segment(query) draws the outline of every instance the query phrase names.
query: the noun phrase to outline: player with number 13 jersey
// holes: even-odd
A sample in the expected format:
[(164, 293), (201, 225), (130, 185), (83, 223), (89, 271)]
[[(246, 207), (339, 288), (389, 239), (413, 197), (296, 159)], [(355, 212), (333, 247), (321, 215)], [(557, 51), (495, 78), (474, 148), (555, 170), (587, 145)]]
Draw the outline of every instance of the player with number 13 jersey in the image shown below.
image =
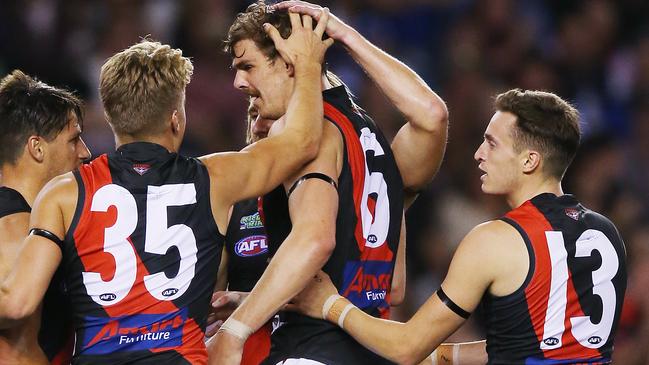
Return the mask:
[(609, 363), (612, 357), (614, 336), (620, 317), (626, 285), (626, 254), (624, 245), (615, 226), (605, 217), (584, 207), (571, 195), (558, 196), (545, 192), (533, 198), (505, 215), (502, 220), (513, 226), (523, 237), (528, 250), (530, 263), (528, 274), (523, 285), (512, 294), (500, 297), (487, 294), (483, 302), (487, 333), (488, 352), (493, 363)]

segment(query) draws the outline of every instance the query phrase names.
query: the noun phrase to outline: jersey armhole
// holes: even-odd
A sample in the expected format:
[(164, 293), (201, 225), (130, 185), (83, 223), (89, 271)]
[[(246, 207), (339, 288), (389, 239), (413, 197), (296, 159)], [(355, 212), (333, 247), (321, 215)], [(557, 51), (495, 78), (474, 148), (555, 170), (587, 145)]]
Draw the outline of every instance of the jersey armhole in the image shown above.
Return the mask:
[[(80, 170), (74, 170), (73, 174), (77, 183), (78, 193), (78, 197), (73, 218), (67, 231), (63, 239), (64, 244), (68, 242), (73, 242), (74, 238), (74, 233), (77, 227), (82, 214), (83, 214), (83, 209), (85, 202), (85, 195), (86, 191), (84, 182)], [(62, 252), (65, 246), (62, 246)]]
[(526, 289), (531, 281), (534, 275), (536, 263), (535, 262), (535, 257), (532, 244), (528, 236), (522, 227), (514, 220), (510, 218), (506, 217), (502, 217), (498, 219), (510, 225), (517, 230), (523, 239), (528, 253), (529, 265), (528, 272), (524, 281), (519, 288), (518, 288), (513, 292), (507, 295), (503, 296), (495, 296), (487, 292), (486, 295), (488, 295), (494, 300), (502, 301), (506, 301), (511, 298), (514, 298)]

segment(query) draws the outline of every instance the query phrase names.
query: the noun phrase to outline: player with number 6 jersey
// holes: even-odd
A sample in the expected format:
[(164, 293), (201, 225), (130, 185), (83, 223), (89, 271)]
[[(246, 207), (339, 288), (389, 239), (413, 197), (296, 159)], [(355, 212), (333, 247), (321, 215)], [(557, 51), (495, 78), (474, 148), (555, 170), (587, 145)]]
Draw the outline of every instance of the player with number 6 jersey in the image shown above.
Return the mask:
[(203, 339), (209, 303), (216, 278), (230, 208), (234, 202), (265, 194), (315, 156), (322, 130), (322, 95), (313, 88), (318, 83), (324, 52), (334, 42), (322, 40), (323, 24), (314, 29), (310, 26), (301, 27), (287, 39), (278, 39), (276, 47), (294, 71), (290, 102), (282, 130), (276, 129), (275, 134), (238, 152), (213, 154), (196, 159), (178, 155), (185, 130), (185, 90), (193, 71), (193, 63), (178, 50), (151, 40), (144, 40), (109, 58), (101, 69), (100, 93), (108, 121), (115, 135), (117, 151), (99, 157), (77, 171), (56, 177), (45, 186), (36, 199), (28, 236), (11, 274), (0, 285), (0, 325), (20, 320), (35, 311), (57, 266), (62, 263), (75, 324), (77, 342), (72, 364), (207, 364), (207, 354)]
[[(263, 214), (273, 256), (266, 270), (249, 295), (226, 321), (220, 332), (209, 343), (210, 354), (218, 365), (239, 365), (245, 339), (250, 333), (259, 328), (298, 293), (321, 268), (332, 274), (340, 294), (350, 299), (370, 315), (385, 318), (389, 313), (391, 284), (398, 252), (405, 189), (408, 193), (419, 191), (432, 179), (442, 159), (445, 146), (448, 115), (444, 103), (413, 70), (376, 47), (351, 28), (343, 24), (325, 8), (314, 7), (308, 16), (321, 20), (328, 15), (327, 34), (333, 38), (332, 31), (337, 26), (346, 28), (347, 37), (338, 38), (386, 96), (407, 120), (391, 144), (363, 110), (355, 104), (349, 91), (340, 79), (329, 77), (324, 71), (321, 80), (326, 121), (318, 156), (264, 199)], [(277, 53), (263, 34), (264, 24), (273, 24), (278, 30), (277, 37), (291, 35), (300, 15), (286, 7), (296, 2), (279, 3), (268, 7), (264, 1), (257, 1), (237, 16), (229, 30), (226, 45), (236, 71), (234, 86), (249, 95), (262, 118), (279, 119), (286, 111), (286, 92), (282, 85), (292, 72), (277, 61)], [(271, 354), (264, 364), (380, 364), (389, 362), (366, 349), (335, 326), (297, 314), (284, 313), (272, 336)]]
[[(337, 128), (343, 137), (342, 169), (336, 178), (338, 183), (338, 208), (335, 227), (336, 243), (334, 250), (323, 268), (331, 277), (340, 294), (370, 315), (383, 318), (389, 317), (391, 283), (399, 241), (403, 206), (403, 184), (390, 145), (371, 119), (354, 104), (343, 85), (324, 91), (325, 118)], [(273, 350), (267, 363), (274, 364), (290, 355), (313, 359), (329, 364), (378, 364), (387, 362), (361, 346), (332, 324), (290, 312), (282, 312), (279, 317), (279, 328), (274, 331), (272, 338)], [(283, 187), (264, 197), (264, 208), (271, 255), (276, 253), (292, 228), (286, 197)], [(336, 343), (336, 351), (329, 351), (323, 343)]]

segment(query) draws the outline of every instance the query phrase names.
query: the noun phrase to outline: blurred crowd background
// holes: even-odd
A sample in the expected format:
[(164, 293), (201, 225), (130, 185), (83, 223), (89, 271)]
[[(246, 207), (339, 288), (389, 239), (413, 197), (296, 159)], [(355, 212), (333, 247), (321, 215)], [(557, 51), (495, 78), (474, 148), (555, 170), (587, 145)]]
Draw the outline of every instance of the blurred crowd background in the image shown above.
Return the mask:
[[(457, 243), (476, 224), (500, 216), (509, 209), (497, 198), (480, 193), (479, 172), (472, 157), (493, 111), (493, 96), (513, 87), (553, 91), (576, 105), (582, 114), (584, 135), (582, 147), (565, 181), (564, 191), (575, 194), (585, 205), (612, 218), (621, 232), (628, 249), (629, 283), (622, 322), (618, 334), (615, 359), (618, 364), (649, 364), (649, 3), (645, 0), (591, 0), (587, 1), (537, 0), (341, 0), (320, 2), (375, 43), (415, 69), (447, 103), (450, 113), (450, 134), (445, 160), (436, 180), (421, 195), (408, 214), (408, 278), (406, 303), (394, 309), (394, 317), (406, 320), (440, 284)], [(107, 57), (147, 36), (183, 49), (195, 64), (194, 78), (187, 91), (188, 129), (182, 153), (195, 156), (211, 152), (238, 149), (244, 147), (246, 101), (232, 86), (234, 73), (229, 67), (231, 60), (221, 50), (222, 41), (236, 13), (243, 10), (251, 1), (231, 0), (154, 0), (144, 1), (46, 0), (0, 1), (0, 75), (19, 68), (51, 84), (75, 89), (86, 101), (84, 137), (95, 156), (114, 149), (113, 137), (105, 121), (98, 96), (98, 70)], [(329, 68), (341, 76), (388, 136), (393, 136), (404, 121), (339, 45), (328, 53)], [(457, 341), (482, 338), (481, 326), (473, 319), (452, 338)]]

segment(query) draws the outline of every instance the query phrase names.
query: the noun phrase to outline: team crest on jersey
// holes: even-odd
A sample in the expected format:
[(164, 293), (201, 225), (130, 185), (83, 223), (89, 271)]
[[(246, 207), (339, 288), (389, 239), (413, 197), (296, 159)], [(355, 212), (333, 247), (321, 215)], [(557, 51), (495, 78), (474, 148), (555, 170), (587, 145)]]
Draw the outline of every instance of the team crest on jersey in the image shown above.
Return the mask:
[(106, 354), (121, 351), (147, 350), (180, 346), (182, 342), (183, 330), (188, 317), (186, 308), (176, 312), (159, 314), (143, 314), (115, 317), (86, 317), (85, 322), (89, 325), (85, 328), (82, 352), (86, 354)]
[(132, 169), (140, 175), (143, 175), (148, 172), (151, 166), (148, 164), (133, 164)]
[(259, 212), (257, 212), (251, 215), (245, 216), (243, 216), (240, 220), (240, 230), (248, 229), (261, 228), (263, 227), (263, 224), (261, 220)]
[(579, 218), (580, 213), (579, 210), (572, 208), (568, 208), (564, 210), (566, 215), (574, 220), (578, 220)]
[(267, 253), (268, 249), (267, 242), (267, 237), (264, 235), (252, 235), (254, 236), (249, 236), (237, 242), (234, 247), (234, 250), (237, 255), (241, 257), (248, 257), (255, 256)]

